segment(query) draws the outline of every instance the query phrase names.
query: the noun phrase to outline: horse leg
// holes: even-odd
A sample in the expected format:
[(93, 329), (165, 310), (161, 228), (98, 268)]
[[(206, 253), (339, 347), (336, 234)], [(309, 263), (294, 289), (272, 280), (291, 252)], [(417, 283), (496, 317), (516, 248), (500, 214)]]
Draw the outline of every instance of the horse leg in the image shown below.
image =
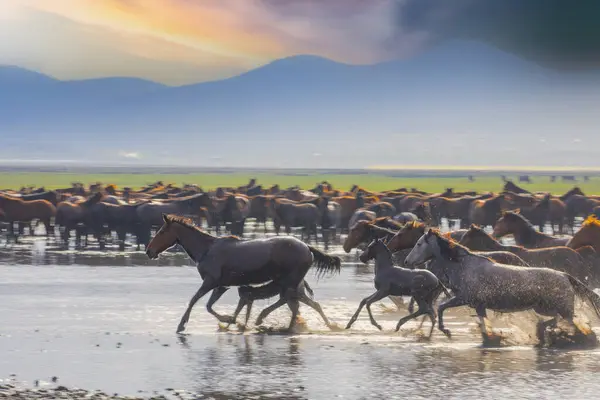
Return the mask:
[(374, 303), (388, 296), (390, 291), (386, 290), (378, 290), (371, 298), (367, 300), (366, 304), (366, 308), (372, 325), (376, 327), (380, 330), (382, 330), (382, 328), (375, 320), (372, 314), (370, 306)]
[(297, 289), (288, 289), (286, 293), (286, 300), (289, 307), (292, 313), (291, 320), (287, 330), (291, 331), (296, 323), (296, 319), (299, 313), (299, 305), (298, 294)]
[[(402, 297), (398, 296), (389, 296), (388, 298), (396, 305), (399, 310), (404, 304)], [(409, 312), (413, 312), (412, 311), (410, 308), (413, 305), (414, 301), (411, 297), (411, 302), (409, 307)]]
[(551, 319), (546, 321), (542, 321), (537, 324), (537, 335), (539, 342), (539, 346), (543, 346), (545, 343), (545, 333), (547, 328), (550, 327), (555, 327), (557, 324), (557, 318), (555, 317)]
[(304, 293), (302, 293), (299, 298), (299, 301), (314, 309), (321, 316), (325, 323), (327, 327), (331, 329), (331, 325), (328, 319), (324, 313), (319, 303), (311, 299)]
[[(252, 306), (253, 300), (240, 296), (240, 298), (237, 306), (232, 317), (234, 321), (236, 321), (239, 314), (244, 307), (244, 306), (248, 305), (248, 308), (246, 314), (246, 319), (245, 326), (243, 327), (247, 326), (248, 320), (250, 314), (250, 310)], [(232, 324), (227, 324), (227, 329), (230, 325)]]
[(47, 219), (43, 221), (43, 222), (45, 229), (47, 239), (48, 238), (51, 236), (51, 232), (53, 231), (53, 227), (52, 227), (50, 219)]
[(481, 333), (484, 339), (484, 340), (488, 340), (490, 335), (486, 323), (487, 316), (486, 309), (484, 305), (480, 305), (476, 307), (476, 312), (480, 322), (480, 327)]
[[(395, 329), (396, 332), (399, 331), (400, 327), (407, 322), (412, 319), (414, 319), (420, 316), (421, 315), (426, 314), (430, 312), (428, 305), (423, 303), (422, 301), (418, 301), (418, 310), (404, 317), (399, 320)], [(435, 326), (435, 321), (433, 323)]]
[(254, 300), (252, 299), (247, 299), (246, 304), (247, 302), (247, 308), (246, 312), (244, 326), (244, 330), (248, 325), (249, 319), (250, 317), (253, 304)]
[(345, 329), (349, 329), (357, 319), (362, 309), (365, 305), (368, 299), (376, 294), (376, 293), (372, 295), (367, 297), (362, 300), (361, 301), (354, 315), (352, 316)]
[(177, 333), (181, 333), (185, 330), (185, 326), (189, 320), (190, 315), (193, 307), (199, 299), (205, 295), (210, 291), (218, 287), (217, 284), (208, 280), (204, 280), (200, 288), (191, 299), (181, 319), (177, 329)]
[(445, 310), (449, 308), (453, 308), (462, 306), (466, 304), (462, 298), (454, 297), (449, 300), (441, 304), (438, 308), (438, 329), (441, 331), (449, 338), (452, 336), (450, 330), (445, 328), (443, 321), (443, 314)]
[(281, 296), (280, 296), (279, 300), (273, 304), (262, 310), (257, 319), (255, 323), (255, 325), (261, 325), (263, 320), (272, 312), (284, 305), (285, 305), (287, 300)]
[(207, 311), (214, 316), (221, 322), (226, 324), (230, 324), (235, 323), (235, 318), (232, 316), (223, 316), (214, 311), (212, 307), (217, 300), (228, 290), (228, 287), (221, 286), (215, 289), (214, 289), (206, 305)]

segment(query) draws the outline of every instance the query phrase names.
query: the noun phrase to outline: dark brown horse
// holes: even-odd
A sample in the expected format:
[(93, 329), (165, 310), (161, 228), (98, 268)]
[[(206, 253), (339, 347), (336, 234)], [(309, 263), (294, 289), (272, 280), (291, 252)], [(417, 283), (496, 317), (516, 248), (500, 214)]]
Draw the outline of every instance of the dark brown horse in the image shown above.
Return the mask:
[(503, 245), (478, 226), (471, 225), (470, 229), (465, 234), (459, 243), (473, 251), (483, 252), (498, 251), (505, 251), (513, 253), (522, 259), (528, 264), (533, 267), (544, 267), (566, 272), (574, 276), (583, 281), (587, 280), (600, 272), (591, 270), (589, 262), (580, 254), (576, 251), (570, 248), (562, 246), (537, 249), (529, 249), (519, 246), (515, 246)]
[(535, 205), (531, 207), (520, 208), (520, 214), (531, 222), (533, 225), (538, 227), (539, 231), (543, 232), (545, 224), (550, 220), (551, 194), (546, 194), (542, 200)]
[(500, 238), (512, 234), (517, 245), (527, 248), (540, 248), (561, 246), (565, 246), (569, 238), (561, 238), (548, 235), (537, 231), (531, 223), (517, 211), (506, 211), (494, 226), (493, 237)]
[(81, 235), (85, 235), (87, 245), (87, 233), (84, 224), (89, 223), (88, 217), (90, 208), (101, 201), (104, 194), (97, 192), (86, 199), (79, 196), (75, 196), (59, 203), (56, 209), (55, 223), (58, 227), (64, 245), (68, 247), (71, 229), (76, 231), (76, 246), (79, 247), (81, 243)]
[(317, 227), (319, 223), (321, 215), (319, 209), (316, 205), (309, 202), (297, 202), (285, 199), (273, 199), (269, 204), (269, 211), (272, 218), (276, 234), (279, 235), (281, 226), (285, 226), (285, 231), (289, 236), (293, 227), (303, 227), (302, 240), (310, 241), (311, 233), (317, 242)]
[(146, 254), (153, 260), (170, 247), (179, 244), (196, 264), (203, 283), (191, 300), (177, 328), (177, 332), (182, 332), (189, 319), (193, 307), (198, 300), (209, 292), (213, 292), (207, 304), (207, 310), (223, 323), (235, 323), (231, 316), (221, 316), (212, 310), (212, 306), (222, 295), (227, 287), (262, 284), (272, 281), (278, 282), (282, 293), (292, 312), (292, 317), (289, 328), (293, 327), (299, 310), (298, 289), (309, 269), (314, 265), (319, 274), (340, 272), (341, 261), (339, 257), (330, 256), (290, 236), (251, 240), (242, 240), (236, 237), (217, 237), (209, 234), (194, 226), (190, 220), (182, 217), (163, 215), (164, 223), (147, 247)]

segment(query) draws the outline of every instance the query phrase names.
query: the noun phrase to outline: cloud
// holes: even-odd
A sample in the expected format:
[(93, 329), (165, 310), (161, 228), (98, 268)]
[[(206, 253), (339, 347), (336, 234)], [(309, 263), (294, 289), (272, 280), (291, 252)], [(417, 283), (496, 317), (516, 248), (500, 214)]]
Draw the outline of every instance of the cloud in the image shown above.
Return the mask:
[[(154, 76), (156, 80), (170, 83), (195, 82), (222, 78), (263, 65), (275, 59), (300, 54), (311, 54), (351, 63), (370, 63), (397, 57), (399, 53), (420, 47), (421, 35), (409, 32), (400, 40), (393, 40), (393, 46), (387, 45), (397, 31), (392, 15), (395, 0), (243, 0), (101, 0), (11, 0), (10, 7), (4, 5), (0, 15), (11, 20), (10, 27), (0, 26), (2, 36), (16, 38), (1, 44), (0, 62), (26, 60), (28, 65), (36, 65), (52, 75), (82, 77), (86, 75), (95, 76), (128, 75), (138, 70), (137, 76)], [(89, 61), (77, 54), (86, 54), (96, 59)], [(195, 75), (189, 72), (194, 65), (200, 72)]]
[(119, 152), (120, 157), (121, 157), (129, 159), (141, 159), (142, 157), (142, 155), (138, 152), (130, 152), (123, 151)]
[(458, 38), (466, 38), (479, 40), (517, 54), (522, 57), (556, 68), (600, 68), (600, 3), (596, 0), (414, 0), (398, 1), (395, 11), (397, 26), (402, 32), (415, 32), (426, 33), (431, 40), (444, 40)]

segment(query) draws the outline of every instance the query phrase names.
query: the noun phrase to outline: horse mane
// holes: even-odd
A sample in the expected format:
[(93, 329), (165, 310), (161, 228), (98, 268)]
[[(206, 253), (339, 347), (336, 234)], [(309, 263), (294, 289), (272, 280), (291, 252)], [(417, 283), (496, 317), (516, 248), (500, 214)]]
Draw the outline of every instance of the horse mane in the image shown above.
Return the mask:
[(418, 229), (425, 226), (426, 225), (422, 222), (416, 221), (409, 221), (409, 222), (405, 224), (402, 228), (403, 231), (413, 230), (414, 229)]
[(438, 246), (440, 249), (440, 254), (445, 258), (451, 261), (458, 262), (461, 257), (468, 255), (474, 255), (469, 249), (461, 245), (455, 241), (442, 235), (438, 229), (432, 228), (428, 231), (436, 237)]
[(369, 250), (372, 248), (373, 248), (378, 245), (382, 246), (383, 248), (391, 258), (392, 254), (391, 250), (388, 247), (383, 240), (379, 239), (375, 239), (367, 246), (367, 250)]
[(404, 225), (400, 223), (396, 221), (395, 221), (389, 217), (383, 216), (385, 217), (380, 217), (376, 218), (372, 221), (370, 221), (370, 224), (380, 226), (378, 223), (384, 222), (396, 227), (400, 230), (403, 226)]
[(466, 235), (470, 233), (474, 234), (477, 237), (484, 237), (488, 240), (498, 243), (499, 243), (497, 240), (488, 233), (481, 227), (477, 225), (473, 224), (471, 224), (468, 231), (464, 234)]
[[(175, 223), (180, 225), (188, 229), (201, 234), (204, 236), (208, 236), (213, 237), (212, 235), (204, 231), (199, 227), (189, 218), (171, 214), (165, 216), (166, 221), (170, 223)], [(241, 240), (238, 236), (230, 235), (229, 236), (219, 237), (219, 239), (230, 239), (238, 241)]]
[(600, 219), (599, 221), (595, 214), (590, 214), (582, 224), (582, 228), (587, 227), (593, 227), (600, 228)]

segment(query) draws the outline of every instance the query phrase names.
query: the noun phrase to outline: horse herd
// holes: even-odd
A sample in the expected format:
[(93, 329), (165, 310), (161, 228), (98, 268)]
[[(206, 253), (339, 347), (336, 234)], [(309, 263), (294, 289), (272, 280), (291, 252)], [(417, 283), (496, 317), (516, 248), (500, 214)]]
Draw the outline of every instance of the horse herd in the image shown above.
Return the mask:
[(266, 234), (268, 220), (272, 221), (277, 235), (283, 228), (288, 235), (295, 228), (301, 228), (303, 241), (322, 239), (326, 245), (361, 220), (374, 221), (385, 217), (384, 224), (390, 221), (404, 223), (415, 220), (426, 222), (429, 226), (440, 227), (445, 220), (450, 225), (456, 221), (463, 230), (473, 224), (484, 227), (494, 225), (503, 211), (520, 209), (520, 214), (541, 230), (549, 225), (554, 233), (572, 233), (575, 228), (575, 218), (600, 212), (600, 197), (585, 195), (577, 186), (562, 196), (528, 192), (509, 181), (500, 193), (454, 192), (451, 188), (442, 193), (427, 193), (414, 189), (403, 188), (375, 193), (356, 186), (347, 191), (337, 190), (324, 181), (308, 191), (295, 187), (283, 189), (276, 185), (265, 189), (253, 179), (246, 185), (237, 188), (225, 187), (206, 192), (196, 185), (173, 186), (158, 182), (137, 190), (126, 188), (119, 190), (113, 185), (92, 184), (88, 187), (77, 183), (68, 188), (50, 190), (27, 188), (0, 191), (0, 225), (7, 233), (8, 239), (16, 241), (28, 231), (31, 236), (36, 223), (44, 224), (47, 236), (57, 236), (64, 246), (69, 246), (71, 236), (75, 232), (75, 247), (80, 248), (88, 246), (88, 236), (93, 236), (102, 250), (110, 240), (116, 241), (121, 252), (126, 248), (126, 237), (130, 235), (135, 238), (137, 249), (148, 244), (152, 235), (162, 224), (162, 214), (178, 215), (190, 218), (200, 225), (219, 234), (222, 228), (234, 235), (243, 237), (249, 220), (253, 220), (256, 227), (263, 226)]
[[(587, 301), (600, 317), (600, 298), (590, 288), (600, 284), (600, 222), (594, 216), (600, 205), (600, 198), (584, 195), (578, 187), (561, 196), (528, 192), (508, 181), (500, 193), (456, 193), (450, 189), (436, 195), (406, 188), (375, 193), (356, 186), (343, 193), (324, 181), (309, 191), (294, 187), (282, 190), (277, 185), (264, 189), (253, 180), (246, 186), (205, 191), (194, 185), (177, 187), (159, 182), (136, 191), (97, 184), (86, 188), (78, 184), (66, 189), (50, 191), (38, 190), (5, 191), (0, 194), (0, 217), (5, 222), (8, 235), (16, 241), (35, 220), (44, 224), (47, 235), (53, 235), (56, 227), (64, 245), (68, 245), (71, 232), (76, 232), (76, 246), (87, 246), (87, 235), (94, 235), (102, 249), (115, 232), (120, 249), (124, 250), (126, 234), (132, 234), (151, 260), (178, 244), (196, 264), (203, 283), (191, 299), (176, 332), (185, 330), (192, 308), (201, 297), (211, 292), (206, 307), (221, 323), (232, 324), (245, 306), (247, 325), (253, 300), (279, 296), (279, 300), (261, 312), (256, 322), (260, 324), (269, 313), (286, 304), (293, 313), (289, 328), (293, 328), (301, 302), (315, 309), (329, 326), (333, 328), (304, 278), (313, 265), (320, 274), (340, 272), (341, 260), (310, 245), (311, 238), (318, 240), (317, 229), (325, 243), (347, 232), (343, 245), (346, 254), (356, 248), (362, 251), (359, 258), (364, 263), (375, 260), (374, 294), (363, 300), (347, 326), (351, 327), (363, 307), (367, 308), (372, 324), (381, 329), (371, 314), (370, 305), (388, 296), (400, 307), (399, 297), (410, 296), (409, 315), (399, 320), (396, 330), (409, 320), (422, 315), (431, 320), (431, 333), (437, 320), (439, 329), (450, 337), (450, 331), (444, 326), (443, 313), (448, 308), (468, 305), (476, 310), (484, 340), (493, 337), (486, 322), (486, 309), (502, 312), (532, 310), (551, 319), (537, 324), (540, 344), (548, 327), (556, 326), (558, 316), (569, 322), (579, 331), (585, 330), (574, 321), (575, 297)], [(240, 301), (233, 316), (223, 316), (213, 310), (213, 305), (232, 286), (238, 287)], [(243, 239), (245, 223), (250, 219), (266, 228), (267, 219), (273, 222), (277, 236), (258, 239)], [(439, 229), (444, 219), (450, 227), (456, 219), (459, 227), (443, 235)], [(513, 236), (517, 246), (506, 246), (498, 240), (507, 235)], [(302, 228), (302, 240), (289, 235), (294, 227)], [(575, 233), (575, 217), (588, 217)], [(449, 298), (435, 309), (434, 304), (442, 293)], [(562, 233), (560, 237), (542, 232), (548, 225), (553, 233)], [(230, 235), (219, 234), (223, 226)], [(282, 226), (288, 235), (279, 235)]]

